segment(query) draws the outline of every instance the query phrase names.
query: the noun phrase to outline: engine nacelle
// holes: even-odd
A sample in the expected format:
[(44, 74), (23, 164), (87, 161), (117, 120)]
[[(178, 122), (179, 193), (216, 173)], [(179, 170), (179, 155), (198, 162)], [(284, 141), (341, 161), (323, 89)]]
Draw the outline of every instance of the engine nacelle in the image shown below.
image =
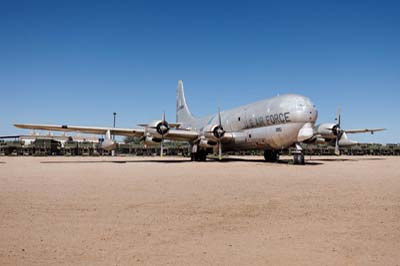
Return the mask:
[(321, 137), (317, 137), (314, 142), (316, 144), (325, 144), (326, 142), (326, 140), (325, 139)]
[(207, 137), (202, 136), (200, 140), (198, 145), (203, 148), (212, 148), (218, 144), (219, 143), (215, 140), (205, 138)]
[(107, 139), (103, 140), (100, 144), (100, 148), (104, 150), (110, 151), (111, 150), (115, 150), (117, 146), (117, 144), (114, 140), (110, 139)]
[(163, 139), (152, 136), (145, 136), (143, 140), (143, 144), (148, 146), (157, 145), (162, 141), (162, 140)]
[(330, 123), (325, 123), (317, 126), (316, 131), (322, 138), (327, 139), (335, 139), (337, 135), (337, 129), (336, 131), (337, 126), (336, 124)]
[(168, 122), (164, 120), (155, 120), (147, 125), (145, 129), (146, 132), (149, 133), (157, 138), (161, 138), (167, 134), (168, 134), (170, 128)]
[(203, 132), (204, 132), (204, 137), (212, 141), (217, 141), (223, 137), (225, 133), (224, 129), (219, 125), (213, 125), (205, 128)]

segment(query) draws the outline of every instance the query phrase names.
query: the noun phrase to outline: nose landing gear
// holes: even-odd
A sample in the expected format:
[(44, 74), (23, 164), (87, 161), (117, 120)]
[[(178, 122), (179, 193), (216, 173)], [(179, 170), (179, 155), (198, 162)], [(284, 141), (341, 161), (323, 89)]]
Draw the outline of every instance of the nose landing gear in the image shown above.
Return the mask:
[(305, 163), (304, 155), (302, 147), (298, 144), (296, 144), (296, 149), (293, 153), (292, 151), (293, 157), (293, 163), (296, 165), (304, 165)]
[(293, 153), (293, 163), (296, 165), (304, 165), (305, 163), (304, 155), (301, 151), (299, 152)]

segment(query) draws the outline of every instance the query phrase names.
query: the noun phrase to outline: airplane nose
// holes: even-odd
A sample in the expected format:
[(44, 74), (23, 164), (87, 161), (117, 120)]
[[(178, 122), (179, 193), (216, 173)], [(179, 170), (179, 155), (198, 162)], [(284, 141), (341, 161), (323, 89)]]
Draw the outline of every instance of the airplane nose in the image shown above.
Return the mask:
[(306, 112), (307, 112), (308, 121), (312, 123), (315, 123), (317, 119), (318, 115), (318, 112), (316, 106), (309, 100), (307, 104)]
[(295, 113), (299, 122), (311, 123), (313, 124), (317, 121), (318, 113), (316, 107), (309, 98), (302, 96), (297, 96), (294, 98), (295, 108), (296, 112)]
[(311, 105), (313, 106), (310, 108), (309, 114), (310, 114), (309, 118), (310, 122), (315, 123), (318, 117), (318, 111), (315, 105)]

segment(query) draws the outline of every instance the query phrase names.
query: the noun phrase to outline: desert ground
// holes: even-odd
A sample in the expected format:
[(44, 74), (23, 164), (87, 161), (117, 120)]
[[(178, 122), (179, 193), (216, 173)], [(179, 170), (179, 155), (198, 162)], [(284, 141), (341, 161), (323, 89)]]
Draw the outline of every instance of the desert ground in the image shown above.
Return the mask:
[(140, 157), (0, 157), (0, 265), (120, 265), (372, 265), (400, 265), (400, 157), (318, 157), (308, 158), (305, 166), (290, 165), (285, 157), (280, 163), (264, 163), (261, 157), (234, 157), (223, 161), (191, 162), (186, 158), (170, 157), (160, 158)]

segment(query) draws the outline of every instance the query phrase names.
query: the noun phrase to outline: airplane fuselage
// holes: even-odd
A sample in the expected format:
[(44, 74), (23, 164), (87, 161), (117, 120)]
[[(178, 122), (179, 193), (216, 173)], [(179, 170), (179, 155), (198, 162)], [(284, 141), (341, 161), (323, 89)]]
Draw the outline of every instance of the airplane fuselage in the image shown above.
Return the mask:
[[(231, 150), (254, 149), (270, 149), (277, 150), (289, 147), (297, 142), (301, 142), (305, 138), (312, 137), (312, 130), (307, 131), (311, 133), (310, 137), (305, 135), (303, 128), (308, 128), (312, 129), (317, 119), (318, 114), (314, 104), (306, 97), (294, 94), (286, 94), (235, 108), (233, 109), (221, 112), (221, 121), (224, 129), (230, 137), (224, 139), (223, 147), (224, 151)], [(218, 125), (218, 114), (214, 114), (206, 117), (196, 118), (186, 122), (182, 126), (198, 132), (203, 135), (214, 125)]]

